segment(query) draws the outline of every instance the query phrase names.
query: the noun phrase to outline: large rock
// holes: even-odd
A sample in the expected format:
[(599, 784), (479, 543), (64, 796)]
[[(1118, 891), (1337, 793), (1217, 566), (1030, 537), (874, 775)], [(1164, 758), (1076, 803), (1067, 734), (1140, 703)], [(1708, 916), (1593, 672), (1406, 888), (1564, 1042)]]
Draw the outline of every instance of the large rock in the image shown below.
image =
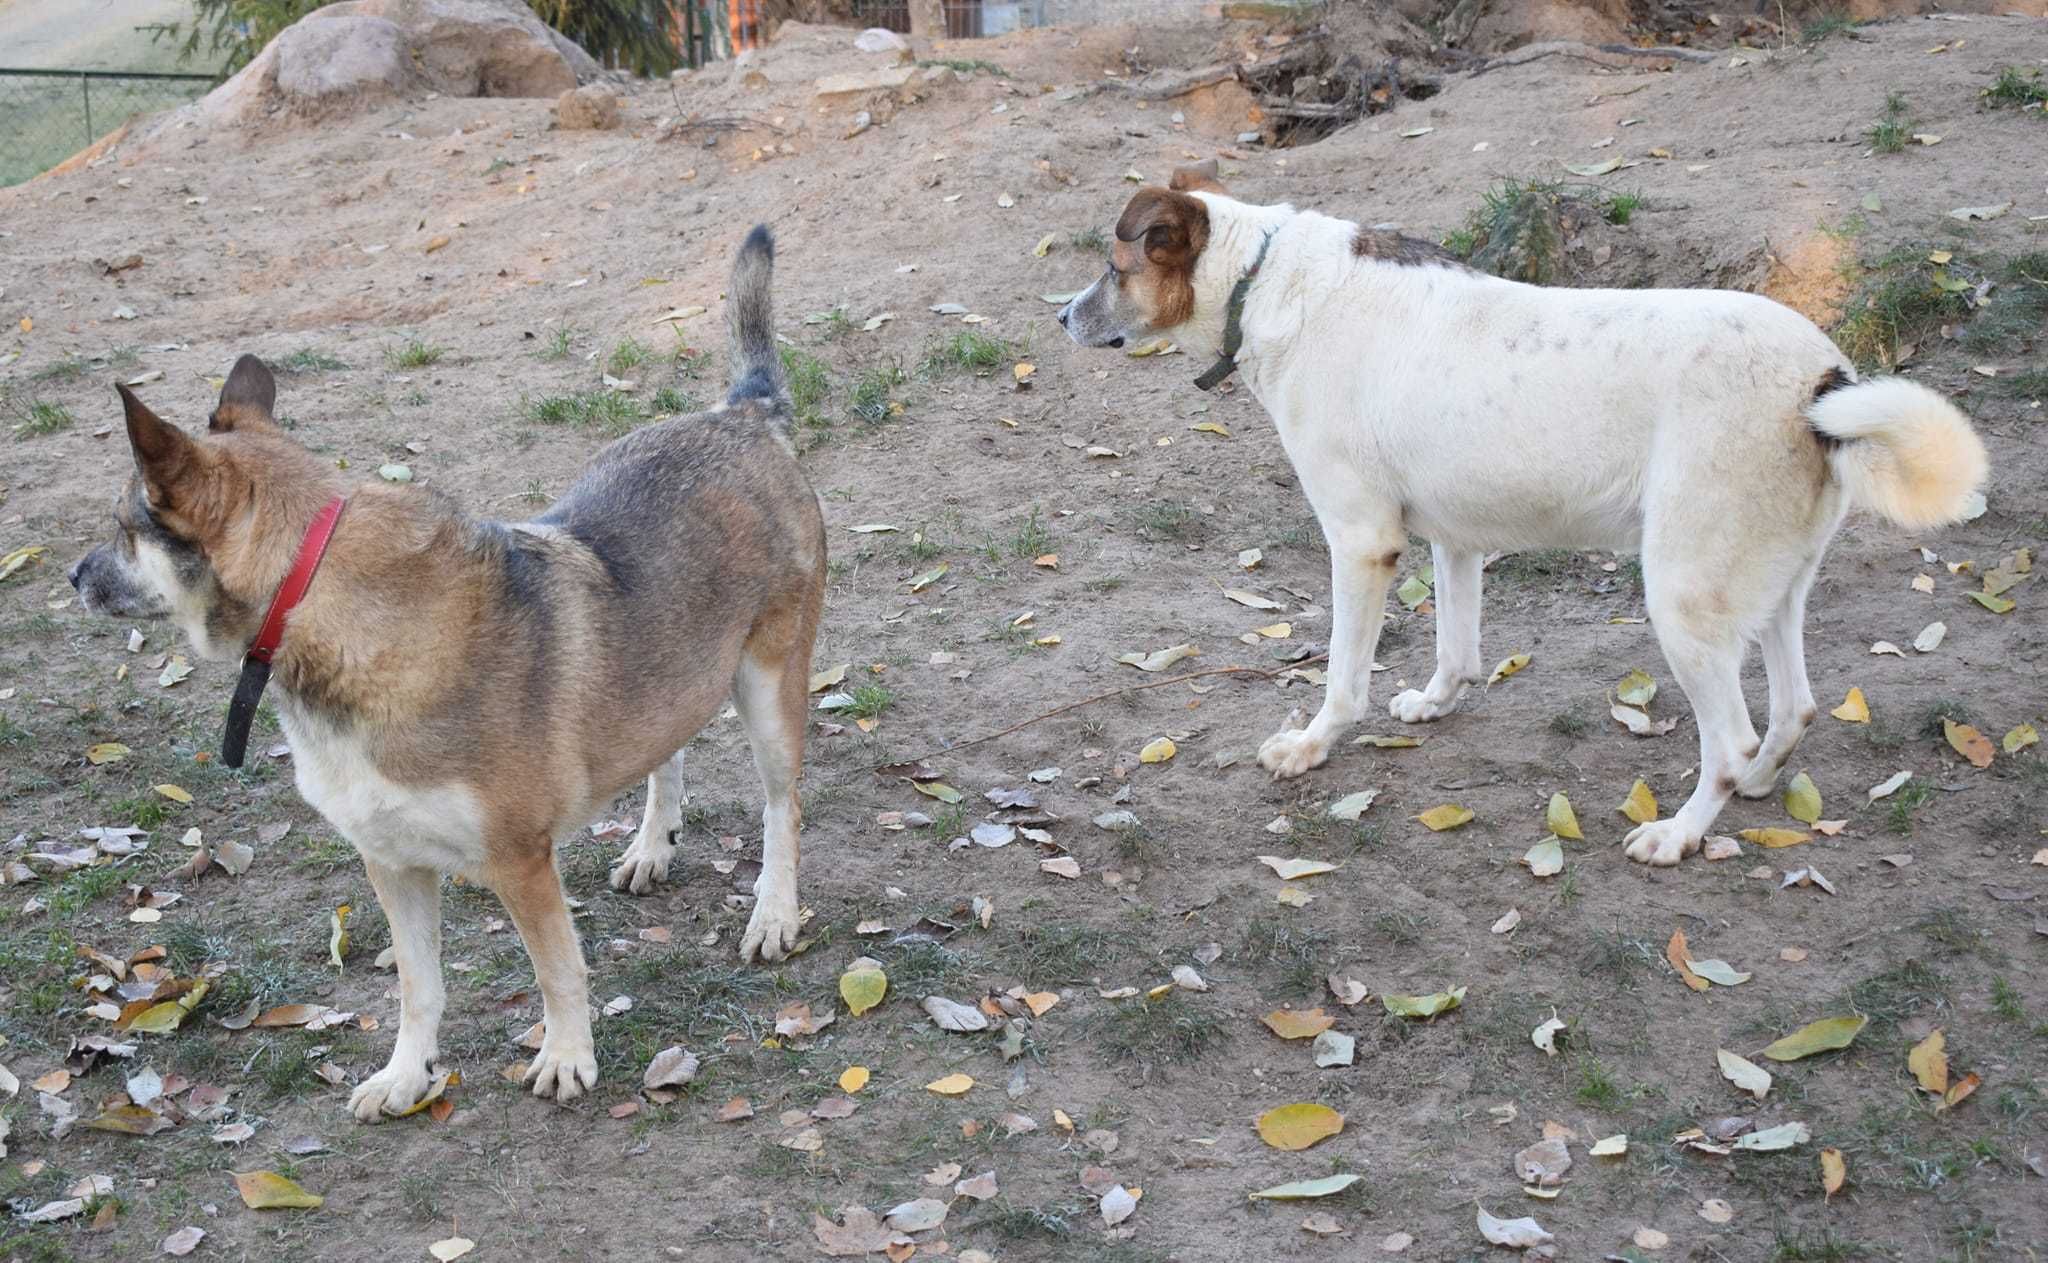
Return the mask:
[(429, 91), (451, 96), (557, 97), (600, 73), (597, 63), (573, 43), (538, 20), (522, 0), (346, 0), (317, 9), (279, 35), (240, 72), (198, 104), (201, 117), (239, 121), (267, 115), (322, 115)]
[(616, 96), (607, 88), (601, 85), (589, 85), (562, 94), (556, 105), (557, 125), (564, 130), (606, 130), (617, 126), (620, 115)]
[(401, 95), (417, 86), (405, 30), (383, 18), (367, 16), (348, 16), (323, 21), (294, 24), (279, 35), (273, 44), (276, 90), (291, 96), (317, 99), (352, 93)]

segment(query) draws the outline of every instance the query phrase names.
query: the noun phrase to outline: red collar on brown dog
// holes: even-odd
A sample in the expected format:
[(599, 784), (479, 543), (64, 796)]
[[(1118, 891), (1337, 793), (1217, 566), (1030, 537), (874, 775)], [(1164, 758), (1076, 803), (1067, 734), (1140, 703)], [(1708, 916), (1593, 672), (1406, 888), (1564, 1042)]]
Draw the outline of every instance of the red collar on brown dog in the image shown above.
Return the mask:
[(222, 761), (232, 769), (243, 766), (249, 729), (270, 674), (272, 659), (282, 640), (286, 618), (304, 596), (323, 559), (348, 499), (345, 495), (334, 497), (321, 508), (304, 535), (292, 567), (273, 596), (256, 638), (247, 651), (238, 684), (230, 705), (222, 749)]

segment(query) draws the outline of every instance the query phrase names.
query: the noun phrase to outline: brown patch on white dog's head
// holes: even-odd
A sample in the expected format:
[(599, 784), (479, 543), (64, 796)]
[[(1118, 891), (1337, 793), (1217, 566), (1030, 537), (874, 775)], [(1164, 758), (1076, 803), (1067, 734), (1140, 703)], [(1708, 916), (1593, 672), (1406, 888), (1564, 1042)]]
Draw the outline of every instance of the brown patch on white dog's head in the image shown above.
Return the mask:
[(1200, 200), (1184, 192), (1151, 186), (1134, 193), (1116, 225), (1112, 262), (1122, 294), (1142, 313), (1151, 330), (1168, 330), (1185, 322), (1193, 314), (1195, 265), (1209, 237), (1208, 211)]
[(1171, 191), (1186, 192), (1208, 192), (1228, 196), (1228, 190), (1220, 181), (1220, 173), (1218, 161), (1212, 158), (1198, 163), (1176, 167), (1171, 173), (1168, 186)]

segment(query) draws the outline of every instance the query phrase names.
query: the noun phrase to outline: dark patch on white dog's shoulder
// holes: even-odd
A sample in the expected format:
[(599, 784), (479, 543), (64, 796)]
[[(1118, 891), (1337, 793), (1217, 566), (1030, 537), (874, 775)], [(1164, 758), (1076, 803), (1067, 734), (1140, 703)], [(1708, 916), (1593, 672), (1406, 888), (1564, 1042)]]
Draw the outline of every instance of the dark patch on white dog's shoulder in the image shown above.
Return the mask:
[(1354, 233), (1352, 248), (1353, 256), (1406, 265), (1435, 265), (1465, 268), (1463, 261), (1442, 247), (1426, 240), (1409, 237), (1391, 230), (1360, 227)]

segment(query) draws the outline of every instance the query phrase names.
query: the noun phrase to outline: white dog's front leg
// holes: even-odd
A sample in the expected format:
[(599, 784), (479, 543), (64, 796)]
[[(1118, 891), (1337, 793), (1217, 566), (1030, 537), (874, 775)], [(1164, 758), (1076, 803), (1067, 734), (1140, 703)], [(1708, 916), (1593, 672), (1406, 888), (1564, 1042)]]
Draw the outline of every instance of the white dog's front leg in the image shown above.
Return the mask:
[(1324, 763), (1337, 737), (1366, 714), (1370, 674), (1382, 620), (1385, 597), (1400, 555), (1398, 534), (1363, 546), (1331, 532), (1333, 622), (1326, 693), (1322, 707), (1306, 729), (1283, 729), (1267, 739), (1260, 748), (1259, 762), (1277, 778), (1292, 778)]
[(1457, 551), (1432, 543), (1437, 621), (1437, 661), (1433, 676), (1422, 690), (1406, 690), (1391, 699), (1389, 710), (1395, 719), (1410, 723), (1431, 721), (1453, 712), (1466, 687), (1483, 679), (1479, 645), (1483, 555), (1475, 551)]
[(431, 1063), (437, 1058), (438, 1025), (446, 999), (441, 972), (440, 874), (428, 868), (390, 868), (365, 857), (366, 869), (390, 928), (401, 994), (399, 1028), (391, 1058), (384, 1068), (355, 1088), (349, 1107), (360, 1122), (377, 1122), (384, 1114), (401, 1114), (424, 1094), (432, 1079)]

